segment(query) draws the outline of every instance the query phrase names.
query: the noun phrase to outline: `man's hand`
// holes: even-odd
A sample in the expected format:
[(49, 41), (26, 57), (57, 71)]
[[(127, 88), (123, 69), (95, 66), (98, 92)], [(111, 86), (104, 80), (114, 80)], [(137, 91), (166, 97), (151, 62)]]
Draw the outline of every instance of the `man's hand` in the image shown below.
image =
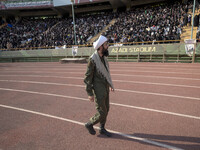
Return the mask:
[(94, 102), (94, 96), (88, 96), (88, 99), (92, 102)]
[(114, 92), (114, 89), (110, 88), (110, 91)]

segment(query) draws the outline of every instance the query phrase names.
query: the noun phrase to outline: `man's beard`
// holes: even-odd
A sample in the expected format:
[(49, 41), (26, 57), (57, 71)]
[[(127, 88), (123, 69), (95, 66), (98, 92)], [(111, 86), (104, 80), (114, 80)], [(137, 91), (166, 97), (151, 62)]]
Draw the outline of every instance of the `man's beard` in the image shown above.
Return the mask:
[(109, 56), (109, 52), (108, 49), (104, 49), (103, 47), (103, 53), (102, 51), (103, 56), (107, 56), (105, 57)]

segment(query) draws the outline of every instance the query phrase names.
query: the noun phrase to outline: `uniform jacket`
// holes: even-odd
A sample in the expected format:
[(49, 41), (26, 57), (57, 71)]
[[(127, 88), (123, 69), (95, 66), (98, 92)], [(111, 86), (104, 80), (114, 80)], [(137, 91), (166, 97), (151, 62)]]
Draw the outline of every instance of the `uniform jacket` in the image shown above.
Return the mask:
[[(84, 82), (86, 86), (86, 91), (88, 95), (89, 96), (91, 96), (95, 95), (97, 99), (99, 99), (104, 98), (102, 97), (106, 95), (104, 94), (108, 94), (109, 90), (109, 84), (104, 76), (98, 71), (94, 62), (90, 56), (90, 58), (88, 64), (86, 73), (85, 74)], [(100, 57), (101, 62), (103, 63), (106, 68), (105, 62), (103, 56), (102, 58)], [(108, 70), (107, 67), (106, 69)]]

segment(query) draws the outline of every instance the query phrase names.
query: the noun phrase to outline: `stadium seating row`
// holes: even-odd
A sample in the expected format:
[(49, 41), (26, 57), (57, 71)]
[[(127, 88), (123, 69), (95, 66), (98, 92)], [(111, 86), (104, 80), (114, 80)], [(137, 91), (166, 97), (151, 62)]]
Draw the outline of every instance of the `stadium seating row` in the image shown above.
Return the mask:
[[(56, 46), (71, 45), (84, 45), (95, 35), (102, 31), (103, 28), (108, 25), (110, 21), (114, 18), (117, 20), (114, 25), (110, 26), (103, 34), (108, 37), (110, 43), (125, 43), (130, 42), (133, 44), (134, 42), (157, 41), (175, 40), (174, 42), (180, 41), (180, 36), (182, 33), (182, 27), (188, 24), (186, 22), (190, 21), (187, 13), (189, 4), (183, 4), (178, 1), (168, 3), (162, 3), (160, 4), (142, 7), (134, 7), (129, 11), (112, 13), (114, 12), (102, 12), (98, 14), (86, 16), (76, 16), (76, 36), (77, 42), (75, 43), (74, 37), (73, 22), (71, 17), (60, 19), (51, 18), (45, 19), (23, 19), (19, 21), (12, 20), (5, 26), (0, 29), (0, 49), (24, 48), (39, 47), (49, 47), (51, 48)], [(199, 31), (197, 36), (199, 38)]]

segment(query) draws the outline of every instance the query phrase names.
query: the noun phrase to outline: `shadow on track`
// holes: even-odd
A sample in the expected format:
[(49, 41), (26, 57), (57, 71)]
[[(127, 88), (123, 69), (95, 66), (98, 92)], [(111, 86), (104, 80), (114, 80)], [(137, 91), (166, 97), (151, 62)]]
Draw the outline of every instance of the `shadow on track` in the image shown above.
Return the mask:
[[(192, 137), (182, 136), (164, 135), (148, 134), (140, 133), (133, 133), (135, 134), (130, 134), (128, 135), (140, 138), (143, 138), (151, 141), (158, 142), (162, 144), (163, 144), (176, 147), (181, 149), (188, 150), (200, 150), (200, 137)], [(134, 139), (128, 138), (129, 137), (124, 137), (118, 134), (112, 133), (112, 137), (111, 138), (121, 140), (126, 140), (148, 145), (150, 145), (154, 146), (159, 147), (159, 146), (151, 144)], [(108, 139), (110, 138), (105, 136), (100, 134), (96, 136), (100, 138), (108, 138)]]

